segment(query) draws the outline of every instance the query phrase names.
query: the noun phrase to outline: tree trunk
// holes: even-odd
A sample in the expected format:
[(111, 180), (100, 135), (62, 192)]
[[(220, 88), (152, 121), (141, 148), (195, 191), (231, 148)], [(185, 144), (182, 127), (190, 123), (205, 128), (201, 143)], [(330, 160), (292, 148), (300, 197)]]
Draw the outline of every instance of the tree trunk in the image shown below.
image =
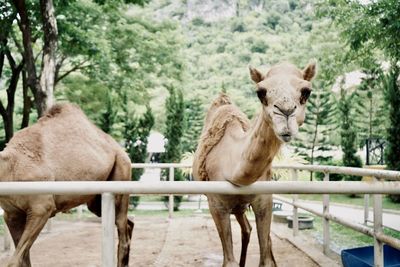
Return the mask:
[(54, 8), (52, 0), (40, 0), (40, 6), (44, 35), (44, 40), (42, 62), (40, 78), (39, 80), (38, 77), (35, 65), (35, 60), (32, 47), (32, 35), (29, 16), (28, 15), (26, 5), (24, 0), (12, 0), (20, 17), (20, 29), (22, 33), (24, 50), (24, 58), (26, 62), (27, 80), (27, 84), (33, 93), (37, 111), (39, 117), (43, 115), (47, 108), (51, 106), (53, 102), (54, 79), (55, 69), (55, 53), (57, 46), (57, 29), (56, 20), (54, 12)]
[(26, 64), (25, 68), (28, 74), (27, 79), (27, 85), (31, 90), (34, 96), (39, 118), (43, 114), (43, 110), (39, 107), (43, 106), (41, 104), (43, 97), (42, 92), (37, 76), (35, 64), (35, 60), (32, 47), (32, 37), (30, 24), (30, 20), (27, 12), (26, 5), (24, 0), (12, 0), (18, 13), (20, 18), (19, 26), (22, 33), (23, 44), (24, 50), (24, 57)]
[(57, 40), (58, 36), (57, 25), (54, 8), (52, 0), (40, 0), (40, 7), (43, 26), (44, 36), (44, 41), (42, 61), (42, 65), (40, 79), (40, 86), (43, 92), (45, 98), (41, 104), (42, 105), (41, 109), (44, 111), (45, 110), (53, 105), (54, 98), (53, 94), (54, 90), (54, 86), (56, 66), (56, 60)]
[(22, 78), (23, 98), (23, 108), (21, 125), (20, 129), (22, 129), (28, 126), (29, 125), (30, 113), (32, 106), (32, 101), (28, 93), (28, 89), (29, 89), (27, 85), (27, 80), (26, 71), (22, 71)]
[(5, 136), (5, 140), (6, 144), (12, 137), (14, 132), (14, 121), (13, 119), (15, 103), (15, 94), (17, 87), (20, 74), (24, 65), (24, 61), (22, 60), (19, 65), (16, 65), (14, 60), (11, 55), (10, 51), (5, 51), (10, 67), (12, 72), (10, 80), (9, 85), (6, 92), (7, 94), (7, 107), (5, 107), (1, 101), (0, 104), (0, 113), (3, 119), (4, 124)]

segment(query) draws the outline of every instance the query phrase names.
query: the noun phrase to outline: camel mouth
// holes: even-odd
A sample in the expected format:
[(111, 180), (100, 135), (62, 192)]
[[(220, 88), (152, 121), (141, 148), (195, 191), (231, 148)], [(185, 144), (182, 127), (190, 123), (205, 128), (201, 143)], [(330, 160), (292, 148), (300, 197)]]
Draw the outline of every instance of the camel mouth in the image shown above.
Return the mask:
[(292, 137), (292, 135), (288, 134), (282, 134), (281, 136), (280, 134), (280, 138), (285, 142), (287, 142), (291, 141)]

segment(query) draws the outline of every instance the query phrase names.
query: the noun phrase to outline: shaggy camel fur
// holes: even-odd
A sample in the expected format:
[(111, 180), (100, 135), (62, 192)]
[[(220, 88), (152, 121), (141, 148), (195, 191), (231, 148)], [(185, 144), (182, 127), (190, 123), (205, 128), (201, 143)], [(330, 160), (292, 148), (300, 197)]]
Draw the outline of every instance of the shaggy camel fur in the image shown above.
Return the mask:
[[(310, 63), (303, 71), (288, 63), (284, 63), (272, 67), (264, 76), (258, 70), (250, 68), (251, 79), (258, 85), (256, 91), (261, 103), (261, 111), (251, 124), (247, 118), (236, 106), (232, 104), (227, 95), (221, 94), (214, 102), (208, 111), (203, 130), (195, 156), (193, 166), (193, 174), (196, 180), (207, 181), (215, 181), (226, 180), (238, 186), (248, 185), (256, 181), (266, 181), (271, 179), (271, 162), (283, 143), (290, 141), (293, 136), (297, 134), (299, 126), (303, 123), (305, 116), (305, 105), (311, 91), (311, 79), (315, 76), (316, 63)], [(272, 195), (224, 195), (208, 194), (208, 199), (210, 211), (215, 222), (222, 244), (224, 257), (223, 266), (238, 266), (233, 254), (230, 218), (230, 213), (235, 215), (242, 229), (242, 245), (240, 261), (240, 266), (245, 266), (247, 248), (250, 236), (251, 228), (245, 214), (246, 209), (251, 206), (255, 214), (260, 250), (260, 259), (259, 266), (276, 266), (271, 247), (270, 230), (272, 211)]]
[[(79, 108), (72, 104), (65, 103), (55, 105), (35, 124), (16, 133), (8, 144), (4, 151), (0, 152), (0, 181), (111, 181), (124, 180), (129, 181), (131, 177), (131, 165), (129, 157), (114, 140), (91, 123)], [(10, 196), (0, 197), (0, 205), (4, 212), (4, 219), (11, 233), (16, 249), (7, 266), (19, 266), (24, 267), (31, 266), (30, 257), (30, 248), (49, 218), (54, 216), (58, 212), (66, 211), (86, 202), (90, 211), (101, 217), (101, 196), (87, 195), (12, 195)], [(118, 231), (119, 242), (118, 247), (118, 267), (128, 266), (130, 242), (134, 224), (127, 218), (128, 206), (128, 195), (117, 195), (116, 200), (116, 224)]]

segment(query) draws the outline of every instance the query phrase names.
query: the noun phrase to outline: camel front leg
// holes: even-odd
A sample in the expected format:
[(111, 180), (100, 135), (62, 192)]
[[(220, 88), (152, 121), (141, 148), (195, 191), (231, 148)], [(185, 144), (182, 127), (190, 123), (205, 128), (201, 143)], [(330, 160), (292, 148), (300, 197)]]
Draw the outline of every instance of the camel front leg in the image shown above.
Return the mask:
[(223, 250), (223, 254), (224, 258), (222, 267), (237, 267), (239, 266), (235, 260), (233, 253), (233, 248), (231, 228), (230, 213), (223, 209), (219, 209), (218, 207), (214, 207), (210, 202), (209, 208), (217, 229), (222, 244)]
[[(5, 211), (4, 216), (4, 220), (7, 225), (8, 228), (12, 237), (14, 244), (16, 248), (25, 228), (26, 218), (26, 214), (24, 213), (12, 213)], [(29, 251), (28, 251), (24, 254), (23, 259), (21, 265), (23, 267), (30, 267), (31, 265)]]
[(29, 255), (29, 251), (32, 245), (36, 239), (54, 210), (56, 209), (52, 205), (44, 206), (39, 205), (31, 207), (26, 213), (25, 224), (23, 231), (20, 227), (23, 223), (23, 219), (20, 217), (19, 226), (17, 227), (10, 226), (14, 230), (11, 230), (14, 241), (16, 245), (15, 251), (6, 267), (22, 267), (31, 266)]
[(244, 267), (246, 262), (246, 258), (248, 245), (250, 240), (250, 236), (252, 228), (244, 212), (239, 214), (235, 214), (237, 220), (241, 228), (242, 242), (241, 252), (240, 261), (239, 263), (240, 267)]
[(256, 220), (257, 232), (259, 241), (260, 253), (260, 260), (259, 267), (276, 267), (276, 263), (273, 255), (271, 238), (270, 237), (271, 224), (272, 212), (272, 195), (259, 195), (251, 205), (255, 214)]

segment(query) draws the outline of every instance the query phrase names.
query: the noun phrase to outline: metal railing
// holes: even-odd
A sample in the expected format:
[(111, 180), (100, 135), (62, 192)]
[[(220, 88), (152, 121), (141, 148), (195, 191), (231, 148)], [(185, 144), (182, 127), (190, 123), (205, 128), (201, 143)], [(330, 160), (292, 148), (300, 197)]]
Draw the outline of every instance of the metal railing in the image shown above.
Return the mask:
[[(284, 181), (257, 182), (248, 186), (238, 187), (226, 182), (174, 182), (174, 168), (190, 168), (191, 166), (183, 164), (132, 164), (132, 168), (170, 168), (169, 181), (159, 182), (44, 182), (0, 182), (0, 196), (6, 195), (63, 194), (77, 195), (82, 194), (102, 194), (102, 267), (115, 266), (114, 228), (115, 222), (115, 204), (114, 194), (152, 194), (169, 195), (169, 216), (172, 217), (173, 211), (173, 195), (184, 194), (293, 194), (293, 202), (280, 198), (284, 202), (293, 205), (294, 209), (293, 232), (296, 236), (298, 232), (298, 222), (297, 209), (300, 208), (308, 211), (324, 219), (324, 252), (329, 252), (329, 221), (333, 221), (355, 230), (374, 237), (374, 266), (383, 266), (383, 243), (387, 243), (400, 250), (400, 241), (382, 233), (382, 194), (400, 194), (400, 172), (328, 166), (297, 165), (293, 166), (277, 165), (272, 167), (276, 169), (292, 169), (292, 180), (297, 180), (298, 170), (305, 170), (325, 173), (324, 181), (316, 182)], [(374, 194), (374, 229), (354, 223), (337, 217), (329, 213), (329, 194)], [(355, 182), (329, 182), (329, 173), (337, 173), (364, 176), (372, 176), (393, 181)], [(313, 210), (298, 203), (297, 194), (324, 194), (323, 213)]]

